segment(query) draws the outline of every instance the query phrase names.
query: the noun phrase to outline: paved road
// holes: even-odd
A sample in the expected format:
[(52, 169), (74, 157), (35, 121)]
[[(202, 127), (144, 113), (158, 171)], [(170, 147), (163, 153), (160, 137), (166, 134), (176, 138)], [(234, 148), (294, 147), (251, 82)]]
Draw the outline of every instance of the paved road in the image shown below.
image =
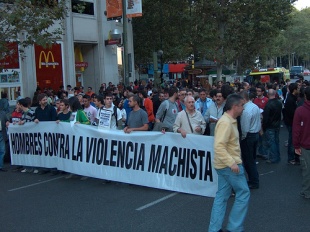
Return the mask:
[[(65, 180), (64, 175), (53, 176), (49, 174), (41, 175), (15, 172), (11, 171), (4, 173), (0, 173), (0, 231), (6, 232), (29, 231), (33, 232), (50, 231), (138, 231), (207, 231), (213, 198), (203, 197), (119, 183), (106, 183), (98, 179), (89, 179), (82, 181), (78, 178)], [(305, 231), (310, 232), (310, 200), (299, 197), (301, 177), (300, 166), (290, 166), (286, 164), (286, 151), (284, 145), (286, 130), (281, 128), (281, 148), (282, 160), (280, 164), (267, 164), (260, 159), (258, 166), (260, 176), (260, 189), (252, 190), (249, 211), (245, 225), (245, 230), (253, 232), (270, 232), (277, 231), (286, 232)], [(234, 199), (230, 198), (229, 207)], [(8, 163), (6, 168), (11, 168)]]

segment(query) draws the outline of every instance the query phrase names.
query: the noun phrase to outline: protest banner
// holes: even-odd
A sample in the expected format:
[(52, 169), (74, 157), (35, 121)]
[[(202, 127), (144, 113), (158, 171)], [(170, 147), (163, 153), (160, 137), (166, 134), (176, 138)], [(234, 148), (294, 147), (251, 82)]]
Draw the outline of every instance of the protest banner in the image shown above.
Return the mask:
[(214, 197), (217, 190), (217, 175), (212, 165), (213, 155), (213, 137), (188, 134), (184, 139), (180, 134), (155, 132), (134, 132), (127, 134), (119, 130), (99, 130), (97, 127), (79, 124), (72, 125), (69, 123), (42, 122), (38, 123), (27, 123), (22, 126), (10, 124), (9, 133), (12, 164), (38, 167), (55, 168), (68, 172), (85, 176), (109, 180), (193, 194)]

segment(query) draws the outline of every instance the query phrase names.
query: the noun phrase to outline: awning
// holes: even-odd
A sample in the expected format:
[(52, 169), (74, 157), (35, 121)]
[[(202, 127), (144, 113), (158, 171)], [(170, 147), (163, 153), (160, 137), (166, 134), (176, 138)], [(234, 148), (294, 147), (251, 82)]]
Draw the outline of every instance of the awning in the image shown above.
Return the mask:
[(180, 73), (184, 72), (184, 68), (189, 64), (185, 63), (182, 63), (180, 64), (169, 64), (169, 72), (172, 73)]

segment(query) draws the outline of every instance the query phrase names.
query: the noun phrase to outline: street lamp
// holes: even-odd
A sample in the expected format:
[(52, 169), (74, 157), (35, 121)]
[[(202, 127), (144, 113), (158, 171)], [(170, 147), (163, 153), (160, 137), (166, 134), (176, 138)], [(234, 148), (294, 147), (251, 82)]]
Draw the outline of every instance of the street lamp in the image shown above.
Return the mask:
[[(162, 50), (158, 50), (158, 51), (153, 53), (153, 59), (154, 75), (154, 83), (157, 88), (159, 87), (161, 83), (161, 79), (163, 75), (163, 52)], [(158, 60), (160, 63), (160, 74), (159, 76), (158, 64)]]
[(162, 50), (158, 50), (157, 54), (158, 56), (158, 58), (160, 62), (160, 71), (159, 82), (162, 83), (163, 79), (163, 52)]
[(292, 55), (292, 66), (294, 66), (295, 60), (295, 52), (293, 52)]
[(127, 36), (128, 24), (126, 13), (127, 14), (126, 0), (122, 0), (123, 8), (122, 22), (123, 24), (123, 61), (123, 70), (124, 72), (123, 77), (125, 86), (128, 86), (129, 84), (129, 75), (128, 70), (129, 72), (128, 52), (128, 40)]
[(188, 0), (188, 2), (190, 6), (190, 17), (191, 15), (192, 6), (194, 5), (195, 1), (196, 0)]

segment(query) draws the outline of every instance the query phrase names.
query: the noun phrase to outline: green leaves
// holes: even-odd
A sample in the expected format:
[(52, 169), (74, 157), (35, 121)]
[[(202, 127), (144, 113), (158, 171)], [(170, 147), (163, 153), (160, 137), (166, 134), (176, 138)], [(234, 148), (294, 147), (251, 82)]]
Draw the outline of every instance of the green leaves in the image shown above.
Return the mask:
[(180, 0), (172, 0), (168, 1), (160, 0), (143, 0), (143, 17), (133, 19), (135, 54), (136, 63), (143, 63), (150, 61), (152, 52), (161, 49), (164, 51), (164, 61), (185, 59), (191, 54), (197, 54), (210, 60), (216, 59), (218, 63), (227, 64), (237, 61), (241, 69), (251, 66), (255, 57), (265, 50), (268, 45), (273, 38), (277, 37), (281, 30), (286, 29), (290, 23), (293, 0), (278, 0), (274, 1), (266, 0), (211, 0), (207, 1), (199, 0), (194, 1)]
[(59, 39), (63, 33), (63, 29), (61, 26), (55, 27), (55, 25), (63, 25), (61, 24), (54, 24), (62, 21), (66, 16), (67, 9), (65, 5), (65, 1), (45, 0), (34, 0), (30, 1), (20, 0), (10, 1), (1, 1), (9, 4), (1, 4), (0, 13), (0, 50), (5, 51), (6, 40), (17, 41), (22, 47), (26, 47), (35, 43), (45, 46), (47, 44), (52, 43)]

